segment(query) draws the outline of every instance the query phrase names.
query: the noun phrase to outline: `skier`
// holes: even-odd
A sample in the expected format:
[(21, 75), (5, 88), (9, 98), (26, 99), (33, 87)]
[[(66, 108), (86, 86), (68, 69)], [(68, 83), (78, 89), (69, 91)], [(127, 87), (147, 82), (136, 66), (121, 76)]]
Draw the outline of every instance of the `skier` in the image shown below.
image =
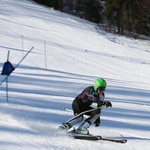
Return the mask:
[[(107, 83), (106, 82), (103, 78), (99, 78), (95, 80), (95, 82), (94, 86), (89, 86), (83, 90), (83, 92), (78, 95), (74, 100), (72, 104), (72, 108), (75, 116), (81, 113), (82, 112), (93, 109), (91, 106), (93, 103), (97, 103), (97, 107), (104, 105), (107, 107), (112, 107), (112, 106), (111, 102), (107, 101), (104, 101), (105, 94), (104, 93), (104, 92), (106, 88)], [(92, 123), (94, 123), (96, 127), (100, 125), (100, 119), (101, 109), (94, 109), (95, 110), (88, 112), (84, 114), (90, 116), (86, 119), (84, 121), (75, 131), (76, 133), (81, 134), (89, 134), (88, 128), (90, 127)], [(79, 116), (72, 119), (64, 123), (60, 126), (59, 125), (59, 129), (64, 130), (68, 130), (74, 126), (76, 124), (83, 121), (83, 115), (79, 115)]]

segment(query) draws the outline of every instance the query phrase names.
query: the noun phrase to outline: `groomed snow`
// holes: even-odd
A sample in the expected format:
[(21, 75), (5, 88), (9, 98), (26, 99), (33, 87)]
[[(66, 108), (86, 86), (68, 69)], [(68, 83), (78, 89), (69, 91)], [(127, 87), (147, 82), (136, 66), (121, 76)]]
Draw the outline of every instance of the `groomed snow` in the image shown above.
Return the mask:
[[(92, 150), (144, 150), (149, 150), (150, 144), (150, 64), (150, 42), (141, 40), (130, 39), (125, 37), (110, 34), (100, 30), (97, 25), (73, 16), (56, 11), (51, 8), (44, 7), (27, 0), (0, 0), (0, 7), (0, 70), (2, 70), (4, 62), (7, 60), (7, 54), (10, 49), (10, 55), (9, 59), (14, 67), (18, 63), (31, 47), (34, 46), (32, 51), (12, 74), (9, 78), (9, 103), (6, 102), (6, 83), (4, 82), (0, 87), (0, 150)], [(63, 110), (65, 108), (71, 109), (71, 104), (74, 98), (86, 87), (93, 84), (96, 77), (102, 77), (107, 81), (106, 100), (112, 101), (113, 108), (103, 108), (101, 116), (101, 126), (96, 128), (92, 125), (89, 129), (91, 133), (100, 135), (111, 138), (125, 138), (129, 141), (125, 144), (121, 144), (103, 141), (95, 141), (75, 140), (62, 133), (59, 133), (57, 129), (59, 125), (73, 116), (72, 112)], [(6, 77), (1, 75), (0, 82)]]

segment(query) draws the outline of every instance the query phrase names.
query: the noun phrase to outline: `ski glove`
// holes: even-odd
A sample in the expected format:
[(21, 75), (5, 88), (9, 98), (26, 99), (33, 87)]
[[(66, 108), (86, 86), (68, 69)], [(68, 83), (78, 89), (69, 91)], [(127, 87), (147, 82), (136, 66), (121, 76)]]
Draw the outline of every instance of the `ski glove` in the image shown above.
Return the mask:
[(104, 105), (106, 105), (106, 107), (112, 107), (112, 103), (110, 101), (106, 101), (105, 100)]

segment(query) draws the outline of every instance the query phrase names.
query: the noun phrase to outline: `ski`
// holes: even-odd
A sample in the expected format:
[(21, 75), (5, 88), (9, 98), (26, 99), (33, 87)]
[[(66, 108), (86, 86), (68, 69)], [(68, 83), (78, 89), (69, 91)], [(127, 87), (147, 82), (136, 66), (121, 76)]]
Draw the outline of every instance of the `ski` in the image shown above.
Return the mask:
[(107, 138), (102, 137), (98, 140), (110, 141), (111, 142), (122, 143), (126, 143), (127, 141), (127, 139), (119, 139)]
[(94, 135), (88, 134), (90, 135), (84, 135), (72, 133), (69, 133), (69, 137), (70, 136), (76, 139), (85, 140), (96, 140), (94, 141), (99, 140), (108, 141), (112, 142), (121, 143), (125, 143), (128, 141), (125, 139), (120, 139), (110, 138), (106, 138), (98, 135)]

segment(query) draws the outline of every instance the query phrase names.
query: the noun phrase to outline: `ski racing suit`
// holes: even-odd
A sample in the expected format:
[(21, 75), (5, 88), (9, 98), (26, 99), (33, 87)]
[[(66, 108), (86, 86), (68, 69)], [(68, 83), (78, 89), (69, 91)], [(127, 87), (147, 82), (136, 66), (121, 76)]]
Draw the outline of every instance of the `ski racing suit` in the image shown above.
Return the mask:
[[(92, 109), (94, 108), (90, 106), (94, 103), (97, 103), (97, 107), (101, 106), (103, 104), (104, 98), (105, 97), (104, 93), (100, 94), (98, 94), (95, 90), (94, 92), (94, 87), (92, 86), (88, 86), (90, 87), (85, 88), (82, 93), (81, 93), (73, 100), (72, 107), (73, 111), (75, 116), (82, 112)], [(85, 123), (88, 129), (89, 127), (93, 122), (96, 125), (94, 126), (99, 126), (100, 122), (100, 117), (101, 109), (97, 109), (99, 110), (94, 110), (90, 112), (84, 114), (90, 116), (83, 122), (84, 123), (79, 126), (80, 129)], [(74, 119), (69, 121), (70, 127), (82, 121), (83, 121), (83, 115), (80, 116)]]

